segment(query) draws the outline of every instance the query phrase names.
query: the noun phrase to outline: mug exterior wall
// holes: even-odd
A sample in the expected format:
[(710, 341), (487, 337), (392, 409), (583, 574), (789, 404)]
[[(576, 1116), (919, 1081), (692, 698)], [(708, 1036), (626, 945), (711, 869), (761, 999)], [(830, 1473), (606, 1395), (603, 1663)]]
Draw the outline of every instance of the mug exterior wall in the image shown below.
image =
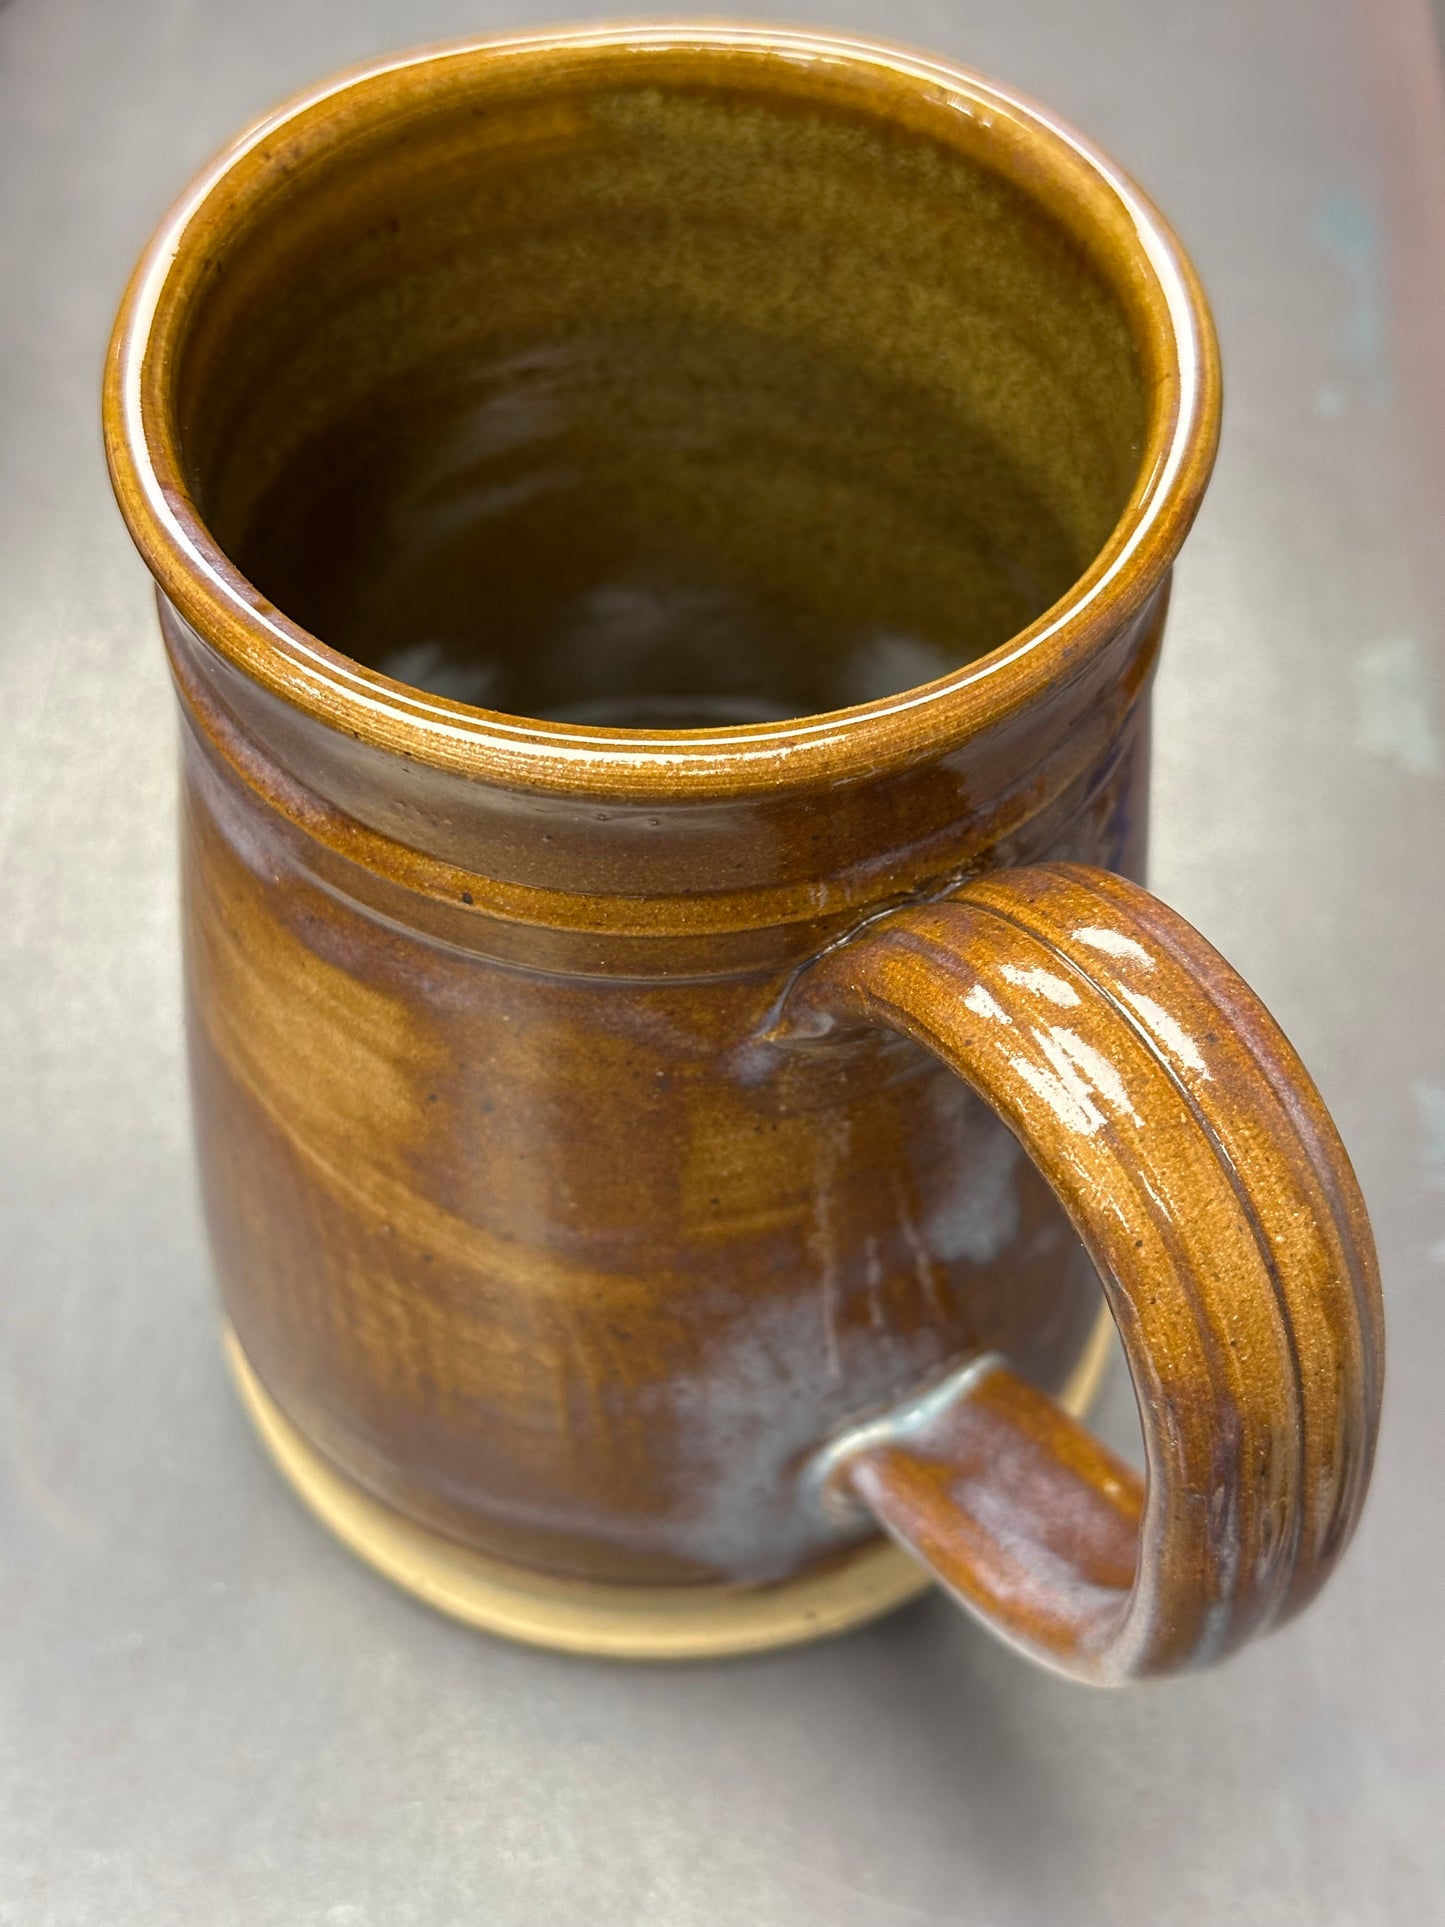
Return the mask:
[[(1064, 1389), (1096, 1323), (1098, 1286), (1059, 1205), (995, 1116), (915, 1044), (871, 1029), (802, 1038), (779, 1022), (811, 963), (892, 910), (939, 898), (989, 870), (1067, 858), (1138, 876), (1143, 862), (1148, 697), (1174, 560), (1201, 500), (1218, 438), (1219, 362), (1203, 293), (1166, 223), (1112, 163), (1048, 114), (964, 69), (882, 44), (743, 23), (577, 25), (397, 56), (314, 89), (248, 129), (185, 193), (136, 268), (113, 333), (104, 389), (107, 457), (123, 514), (153, 574), (186, 728), (185, 916), (192, 1062), (203, 1181), (224, 1302), (247, 1360), (242, 1391), (313, 1501), (328, 1477), (431, 1546), (565, 1588), (596, 1581), (634, 1602), (752, 1584), (751, 1604), (868, 1566), (864, 1526), (824, 1515), (805, 1476), (810, 1457), (843, 1428), (904, 1404), (982, 1348), (997, 1349), (1047, 1390)], [(277, 241), (304, 215), (321, 235), (357, 186), (357, 144), (397, 159), (416, 125), (478, 125), (503, 95), (551, 113), (558, 83), (594, 74), (636, 89), (755, 88), (807, 120), (842, 109), (915, 151), (950, 152), (1010, 190), (978, 205), (1062, 232), (1063, 293), (1021, 317), (1043, 354), (1041, 386), (996, 356), (974, 399), (992, 412), (1031, 397), (1008, 434), (1032, 450), (1098, 411), (1115, 483), (1127, 469), (1133, 490), (1080, 545), (1081, 574), (1024, 629), (931, 682), (835, 710), (821, 702), (749, 727), (648, 732), (468, 706), (391, 678), (315, 635), (248, 577), (210, 520), (217, 449), (247, 410), (247, 313), (287, 317), (300, 270)], [(1132, 397), (1073, 356), (1086, 283), (1128, 337)], [(338, 1524), (341, 1535), (428, 1597), (410, 1559)], [(751, 1643), (817, 1631), (807, 1606)], [(834, 1626), (882, 1609), (879, 1595), (832, 1609)], [(596, 1625), (561, 1639), (554, 1615), (536, 1636), (596, 1648)], [(1097, 506), (1088, 460), (1058, 472)], [(893, 1603), (921, 1581), (894, 1553)], [(1008, 220), (990, 257), (1010, 283)], [(947, 415), (934, 466), (958, 453)], [(943, 301), (948, 354), (963, 352)]]
[[(869, 915), (990, 868), (1058, 857), (1139, 875), (1143, 864), (1149, 678), (1162, 626), (1167, 581), (1058, 706), (1013, 713), (999, 731), (845, 795), (719, 803), (705, 829), (583, 807), (517, 835), (517, 794), (422, 795), (408, 843), (391, 817), (418, 773), (360, 766), (335, 732), (279, 714), (166, 605), (161, 609), (185, 718), (185, 918), (191, 1060), (205, 1200), (226, 1309), (254, 1370), (284, 1415), (343, 1474), (406, 1515), (482, 1553), (553, 1575), (641, 1585), (776, 1581), (831, 1559), (861, 1531), (810, 1504), (802, 1470), (838, 1429), (907, 1398), (974, 1351), (995, 1348), (1050, 1390), (1069, 1378), (1099, 1311), (1097, 1282), (1052, 1194), (995, 1116), (929, 1055), (896, 1035), (874, 1031), (808, 1044), (770, 1042), (770, 1025), (800, 968)], [(694, 932), (621, 917), (618, 896), (577, 887), (640, 823), (654, 869), (684, 871), (691, 839), (735, 850), (748, 882)], [(496, 878), (531, 839), (539, 871), (571, 840), (569, 885), (502, 904)], [(798, 879), (800, 826), (809, 822), (818, 916), (768, 922), (781, 878)], [(829, 894), (872, 822), (875, 847), (851, 903)]]

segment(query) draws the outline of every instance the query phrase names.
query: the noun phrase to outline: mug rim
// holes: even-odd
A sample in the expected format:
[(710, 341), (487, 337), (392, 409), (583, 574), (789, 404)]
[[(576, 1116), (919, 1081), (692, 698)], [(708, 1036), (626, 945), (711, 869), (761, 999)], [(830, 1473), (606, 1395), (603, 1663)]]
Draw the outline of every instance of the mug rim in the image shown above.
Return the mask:
[[(961, 65), (866, 36), (739, 22), (622, 21), (461, 39), (370, 60), (300, 92), (250, 125), (202, 170), (166, 216), (138, 263), (120, 306), (107, 354), (102, 411), (107, 460), (122, 515), (161, 592), (199, 637), (251, 681), (333, 730), (422, 766), (544, 795), (676, 802), (827, 788), (878, 777), (939, 757), (1040, 700), (1104, 649), (1162, 582), (1194, 518), (1214, 461), (1221, 409), (1218, 349), (1206, 299), (1183, 247), (1153, 203), (1117, 165), (1051, 111)], [(185, 481), (166, 384), (191, 309), (173, 288), (205, 253), (237, 171), (248, 162), (262, 178), (294, 163), (296, 139), (329, 145), (346, 119), (386, 120), (388, 80), (466, 76), (480, 61), (653, 54), (730, 55), (847, 68), (985, 129), (992, 148), (1024, 160), (1035, 199), (1047, 190), (1066, 204), (1076, 232), (1084, 228), (1149, 315), (1149, 336), (1138, 341), (1150, 379), (1149, 414), (1135, 485), (1107, 541), (1063, 596), (1003, 644), (945, 675), (886, 698), (783, 720), (674, 731), (599, 727), (504, 714), (427, 693), (354, 661), (275, 609), (213, 539)]]

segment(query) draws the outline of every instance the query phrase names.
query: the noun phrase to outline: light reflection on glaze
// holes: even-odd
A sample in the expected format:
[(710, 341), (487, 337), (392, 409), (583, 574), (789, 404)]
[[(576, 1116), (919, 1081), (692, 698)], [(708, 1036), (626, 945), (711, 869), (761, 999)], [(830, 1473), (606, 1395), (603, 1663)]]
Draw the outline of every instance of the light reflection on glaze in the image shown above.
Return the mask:
[(1142, 946), (1121, 932), (1101, 926), (1078, 926), (1072, 933), (1076, 941), (1109, 956), (1132, 961), (1148, 971), (1154, 969), (1154, 961)]
[(1131, 1101), (1122, 1076), (1106, 1056), (1079, 1034), (1057, 1026), (1050, 1029), (1046, 1044), (1040, 1040), (1053, 1062), (1056, 1054), (1065, 1059), (1092, 1084), (1093, 1094), (1105, 1100), (1117, 1114), (1138, 1126), (1144, 1121)]
[(1121, 999), (1143, 1019), (1154, 1038), (1166, 1047), (1173, 1057), (1207, 1081), (1211, 1074), (1199, 1047), (1175, 1017), (1157, 1001), (1129, 988), (1121, 986), (1118, 993)]
[(1005, 1012), (983, 983), (975, 983), (961, 999), (965, 1006), (979, 1016), (1012, 1027), (1013, 1018)]
[(1071, 1132), (1086, 1136), (1092, 1135), (1103, 1127), (1106, 1120), (1094, 1104), (1086, 1086), (1067, 1063), (1050, 1071), (1021, 1055), (1015, 1055), (1008, 1060), (1016, 1074), (1048, 1107), (1059, 1121)]
[[(920, 1037), (1006, 1117), (1079, 1229), (1103, 1279), (1136, 1384), (1148, 1470), (1147, 1490), (1020, 1376), (1003, 1367), (930, 1407), (926, 1436), (878, 1425), (841, 1472), (855, 1495), (996, 1634), (1057, 1670), (1100, 1685), (1212, 1661), (1304, 1605), (1327, 1576), (1360, 1511), (1378, 1423), (1380, 1384), (1380, 1291), (1368, 1225), (1346, 1156), (1299, 1062), (1245, 986), (1190, 928), (1136, 886), (1097, 870), (1060, 864), (983, 875), (946, 900), (897, 912), (819, 963), (810, 996)], [(1066, 1025), (1049, 1020), (1064, 981), (1077, 1011)], [(1152, 995), (1135, 992), (1130, 979), (1149, 972)]]
[(998, 971), (1004, 981), (1022, 989), (1034, 991), (1048, 1001), (1062, 1007), (1077, 1007), (1081, 1001), (1078, 991), (1061, 976), (1037, 966), (1023, 967), (1010, 964), (1001, 964)]

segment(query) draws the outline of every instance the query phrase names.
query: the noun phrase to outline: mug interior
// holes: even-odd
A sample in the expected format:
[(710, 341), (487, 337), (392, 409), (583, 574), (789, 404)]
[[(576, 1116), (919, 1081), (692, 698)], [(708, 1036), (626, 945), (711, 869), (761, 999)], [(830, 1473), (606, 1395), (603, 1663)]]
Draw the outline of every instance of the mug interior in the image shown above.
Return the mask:
[(966, 152), (781, 62), (663, 81), (578, 58), (529, 87), (488, 87), (485, 74), (415, 111), (382, 105), (277, 177), (217, 238), (179, 340), (170, 389), (179, 469), (215, 541), (266, 601), (333, 649), (414, 688), (514, 716), (676, 731), (823, 713), (933, 681), (995, 649), (1066, 594), (1107, 542), (1139, 479), (1150, 386), (1124, 296), (1079, 232), (979, 139)]

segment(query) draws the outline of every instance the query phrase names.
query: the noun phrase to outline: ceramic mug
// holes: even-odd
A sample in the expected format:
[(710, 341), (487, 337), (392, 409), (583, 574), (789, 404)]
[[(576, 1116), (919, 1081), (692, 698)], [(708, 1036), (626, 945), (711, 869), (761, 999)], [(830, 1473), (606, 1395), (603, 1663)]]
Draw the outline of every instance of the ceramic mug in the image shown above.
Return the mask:
[[(1345, 1153), (1306, 1073), (1262, 1006), (1200, 937), (1141, 888), (1149, 694), (1173, 563), (1208, 479), (1220, 412), (1215, 340), (1195, 275), (1160, 215), (1114, 166), (1049, 115), (957, 66), (849, 37), (693, 23), (567, 28), (393, 57), (316, 89), (252, 128), (205, 172), (163, 225), (126, 293), (107, 366), (107, 448), (121, 508), (155, 579), (185, 726), (185, 918), (191, 1058), (206, 1208), (243, 1397), (283, 1470), (345, 1540), (406, 1586), (473, 1622), (555, 1646), (640, 1655), (738, 1651), (837, 1630), (941, 1581), (994, 1632), (1058, 1670), (1105, 1683), (1215, 1659), (1308, 1600), (1350, 1536), (1368, 1480), (1381, 1394), (1381, 1318), (1371, 1235)], [(1135, 1383), (1147, 1464), (1142, 1480), (1079, 1423), (1111, 1313)]]

